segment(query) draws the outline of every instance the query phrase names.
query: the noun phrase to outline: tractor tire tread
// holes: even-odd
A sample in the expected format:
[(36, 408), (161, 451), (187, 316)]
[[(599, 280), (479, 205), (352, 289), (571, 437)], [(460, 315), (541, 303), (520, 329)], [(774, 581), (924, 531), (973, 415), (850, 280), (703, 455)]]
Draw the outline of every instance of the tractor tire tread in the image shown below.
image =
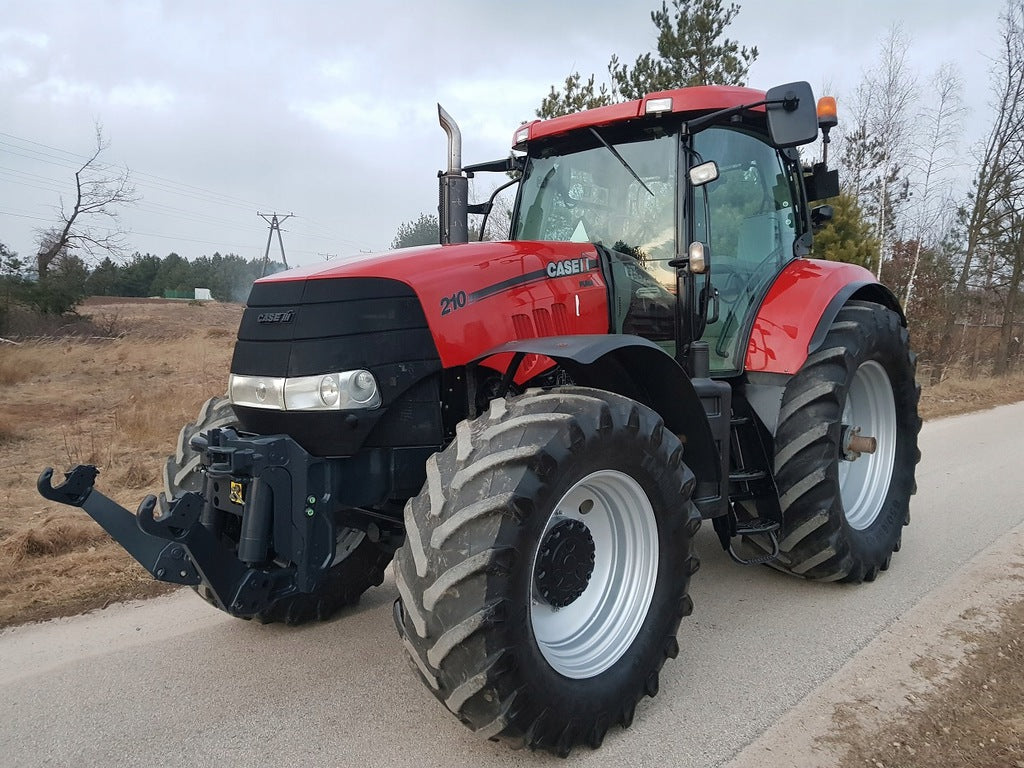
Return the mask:
[[(908, 519), (909, 496), (914, 492), (913, 470), (920, 456), (917, 441), (921, 423), (917, 411), (920, 389), (915, 380), (916, 357), (910, 352), (908, 334), (896, 313), (874, 303), (852, 301), (843, 306), (829, 330), (822, 348), (811, 355), (786, 386), (776, 432), (775, 476), (784, 524), (780, 536), (780, 560), (772, 566), (804, 578), (825, 581), (839, 580), (858, 583), (871, 580), (888, 567), (893, 552), (899, 549), (899, 530)], [(891, 485), (880, 516), (899, 516), (897, 529), (870, 546), (858, 542), (858, 534), (846, 522), (838, 481), (841, 426), (847, 389), (858, 366), (867, 359), (884, 360), (892, 386), (896, 408), (897, 452)]]
[[(494, 400), (486, 413), (458, 429), (451, 446), (431, 459), (437, 475), (405, 507), (406, 541), (396, 554), (394, 572), (399, 595), (395, 615), (411, 665), (445, 707), (479, 736), (504, 739), (515, 745), (566, 755), (578, 744), (600, 745), (610, 725), (630, 725), (638, 700), (658, 693), (658, 674), (665, 661), (679, 654), (676, 632), (681, 618), (693, 609), (685, 585), (696, 566), (691, 535), (700, 523), (699, 513), (689, 499), (695, 480), (683, 461), (677, 438), (665, 429), (656, 414), (620, 396), (597, 390), (566, 386), (552, 391), (531, 390), (520, 396)], [(556, 711), (526, 678), (521, 644), (512, 642), (508, 629), (515, 608), (504, 593), (491, 594), (489, 585), (507, 576), (521, 558), (531, 556), (518, 547), (516, 538), (534, 511), (538, 494), (523, 493), (557, 481), (559, 463), (583, 450), (598, 435), (617, 431), (643, 436), (647, 462), (664, 465), (664, 473), (676, 479), (686, 544), (677, 566), (683, 583), (677, 609), (664, 618), (665, 630), (644, 670), (614, 706), (585, 722), (578, 712)]]

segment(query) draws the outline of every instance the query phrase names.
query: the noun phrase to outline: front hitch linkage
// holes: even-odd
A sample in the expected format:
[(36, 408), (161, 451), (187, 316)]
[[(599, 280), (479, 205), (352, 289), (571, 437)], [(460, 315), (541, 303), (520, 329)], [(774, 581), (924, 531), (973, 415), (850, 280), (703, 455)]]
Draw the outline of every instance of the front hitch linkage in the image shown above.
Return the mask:
[(163, 496), (147, 495), (140, 503), (137, 516), (93, 488), (99, 470), (93, 465), (78, 465), (65, 475), (65, 481), (56, 487), (52, 485), (53, 468), (46, 468), (38, 477), (37, 488), (42, 496), (52, 501), (82, 508), (157, 580), (191, 586), (206, 584), (221, 609), (238, 616), (251, 616), (295, 587), (286, 583), (291, 575), (280, 571), (273, 573), (245, 565), (236, 559), (224, 557), (213, 533), (198, 522), (205, 501), (200, 494), (188, 492), (168, 503)]

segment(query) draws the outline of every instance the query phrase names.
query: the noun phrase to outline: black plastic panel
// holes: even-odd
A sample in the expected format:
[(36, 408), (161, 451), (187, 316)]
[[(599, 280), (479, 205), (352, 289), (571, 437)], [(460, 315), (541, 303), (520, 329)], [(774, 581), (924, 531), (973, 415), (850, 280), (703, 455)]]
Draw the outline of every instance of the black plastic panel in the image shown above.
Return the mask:
[(285, 377), (306, 376), (364, 368), (372, 372), (380, 385), (382, 405), (375, 410), (288, 412), (242, 407), (235, 408), (243, 430), (262, 435), (287, 434), (314, 456), (351, 456), (367, 445), (379, 447), (406, 446), (440, 446), (444, 439), (438, 378), (442, 366), (417, 296), (404, 283), (380, 278), (339, 278), (314, 280), (269, 282), (255, 285), (243, 317), (230, 371), (243, 375)]
[(407, 284), (384, 278), (362, 277), (350, 277), (302, 280), (274, 280), (263, 283), (254, 283), (246, 304), (251, 307), (274, 307), (301, 303), (306, 304), (365, 299), (399, 297), (414, 297), (415, 293)]

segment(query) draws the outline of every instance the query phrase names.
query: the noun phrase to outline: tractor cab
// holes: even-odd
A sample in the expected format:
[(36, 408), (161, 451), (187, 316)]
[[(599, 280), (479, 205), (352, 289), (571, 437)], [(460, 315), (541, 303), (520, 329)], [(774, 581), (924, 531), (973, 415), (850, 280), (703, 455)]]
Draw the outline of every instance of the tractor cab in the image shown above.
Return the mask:
[(612, 331), (650, 338), (683, 362), (693, 341), (707, 341), (711, 373), (721, 377), (741, 372), (753, 318), (771, 283), (789, 261), (809, 253), (811, 223), (798, 153), (790, 147), (816, 139), (818, 124), (810, 86), (800, 82), (763, 92), (737, 88), (697, 88), (651, 95), (644, 100), (593, 110), (586, 126), (573, 115), (530, 124), (517, 131), (517, 147), (524, 150), (521, 185), (510, 231), (511, 239), (594, 243), (604, 256), (611, 297)]

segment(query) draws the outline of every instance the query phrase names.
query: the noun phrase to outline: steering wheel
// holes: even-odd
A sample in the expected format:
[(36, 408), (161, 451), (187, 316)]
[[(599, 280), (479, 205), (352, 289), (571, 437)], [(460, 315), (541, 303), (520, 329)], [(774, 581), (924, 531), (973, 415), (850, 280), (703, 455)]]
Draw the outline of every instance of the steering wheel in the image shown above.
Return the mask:
[(711, 283), (717, 290), (721, 300), (729, 304), (734, 304), (741, 296), (755, 270), (749, 266), (733, 260), (724, 263), (720, 260), (712, 260)]

